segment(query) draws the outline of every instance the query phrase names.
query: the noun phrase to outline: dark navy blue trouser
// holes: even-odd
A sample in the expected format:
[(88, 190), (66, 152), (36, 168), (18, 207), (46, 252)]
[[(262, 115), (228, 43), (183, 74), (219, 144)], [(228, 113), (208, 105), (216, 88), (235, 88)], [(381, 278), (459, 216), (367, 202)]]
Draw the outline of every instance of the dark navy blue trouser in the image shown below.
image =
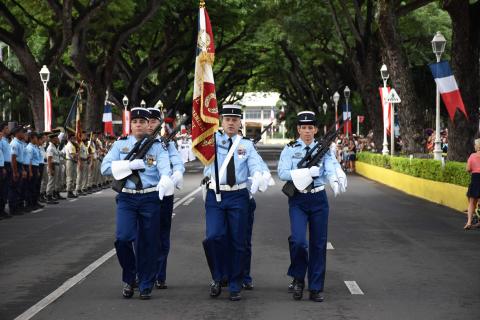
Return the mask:
[(39, 178), (39, 175), (38, 166), (32, 166), (32, 175), (31, 177), (27, 177), (25, 190), (26, 192), (25, 199), (27, 203), (27, 205), (31, 206), (37, 203), (37, 182)]
[[(289, 199), (289, 211), (291, 231), (290, 244), (290, 250), (291, 264), (288, 271), (288, 275), (297, 279), (303, 280), (308, 270), (308, 286), (309, 290), (317, 290), (322, 291), (324, 287), (326, 264), (326, 253), (328, 220), (329, 210), (327, 196), (325, 191), (321, 191), (313, 194), (309, 193), (305, 194), (297, 193)], [(307, 231), (307, 225), (309, 233), (309, 240), (308, 243), (306, 237)]]
[(172, 219), (173, 203), (174, 197), (172, 194), (171, 196), (167, 196), (161, 201), (160, 210), (160, 223), (158, 235), (159, 239), (159, 253), (157, 261), (157, 269), (156, 280), (161, 281), (166, 281), (166, 274), (167, 260), (170, 248), (170, 235)]
[(13, 212), (23, 205), (22, 194), (21, 196), (23, 185), (24, 185), (22, 175), (22, 167), (23, 167), (21, 163), (17, 163), (17, 169), (18, 177), (15, 181), (13, 178), (13, 167), (11, 167), (11, 171), (9, 179), (8, 188), (8, 201), (10, 212)]
[(9, 188), (11, 176), (11, 169), (10, 162), (5, 162), (3, 167), (4, 171), (4, 173), (2, 169), (1, 175), (0, 192), (0, 213), (4, 212), (5, 208), (8, 198)]
[[(240, 292), (245, 268), (246, 234), (248, 215), (249, 194), (246, 188), (236, 191), (221, 192), (222, 201), (217, 203), (213, 189), (208, 191), (205, 204), (206, 212), (206, 229), (205, 250), (212, 264), (213, 270), (212, 275), (214, 281), (221, 281), (225, 273), (228, 277), (229, 287), (230, 292)], [(227, 270), (223, 267), (226, 263)]]
[[(137, 273), (138, 273), (139, 285), (140, 290), (152, 288), (155, 280), (158, 254), (158, 235), (160, 216), (159, 210), (160, 202), (157, 191), (145, 194), (135, 194), (119, 193), (116, 198), (117, 205), (116, 216), (116, 239), (115, 246), (118, 260), (122, 268), (122, 280), (126, 283), (133, 284)], [(134, 252), (133, 243), (136, 240), (136, 252)]]
[(254, 215), (256, 208), (256, 202), (252, 196), (249, 201), (248, 213), (246, 241), (245, 269), (243, 283), (252, 283), (252, 279), (250, 273), (251, 266), (252, 248), (252, 238), (254, 219)]

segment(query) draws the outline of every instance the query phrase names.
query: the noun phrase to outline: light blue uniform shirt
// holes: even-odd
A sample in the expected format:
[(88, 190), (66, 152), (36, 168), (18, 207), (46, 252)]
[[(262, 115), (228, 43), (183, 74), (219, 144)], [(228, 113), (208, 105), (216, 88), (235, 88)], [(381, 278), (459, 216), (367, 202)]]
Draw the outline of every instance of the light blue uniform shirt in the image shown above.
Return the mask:
[(11, 162), (11, 148), (9, 144), (8, 140), (6, 137), (2, 137), (0, 143), (3, 154), (5, 163), (6, 162)]
[(4, 158), (2, 149), (0, 147), (0, 167), (4, 167)]
[(22, 142), (16, 138), (14, 138), (10, 143), (11, 153), (12, 155), (16, 155), (16, 161), (19, 163), (23, 164), (24, 162), (24, 146)]
[[(169, 154), (163, 147), (159, 140), (156, 141), (148, 151), (144, 159), (145, 165), (145, 171), (139, 171), (139, 175), (142, 182), (143, 188), (148, 188), (157, 186), (161, 176), (170, 176), (170, 169)], [(133, 147), (137, 141), (134, 136), (131, 135), (124, 139), (118, 140), (114, 143), (102, 162), (101, 167), (102, 175), (112, 175), (111, 166), (112, 161), (123, 160)], [(129, 180), (128, 179), (124, 187), (131, 189), (135, 189), (136, 187), (134, 183)]]
[(38, 165), (40, 165), (44, 163), (43, 155), (41, 150), (39, 146), (37, 145), (36, 144), (34, 149), (35, 151), (35, 160)]
[[(247, 182), (249, 176), (253, 176), (256, 172), (260, 172), (264, 171), (265, 165), (262, 159), (255, 149), (253, 144), (248, 138), (242, 138), (233, 155), (235, 167), (236, 184), (239, 184)], [(228, 135), (217, 132), (216, 135), (217, 148), (218, 164), (218, 169), (219, 171), (228, 153), (229, 139)], [(211, 164), (205, 167), (204, 172), (204, 177), (214, 177), (215, 170), (214, 167), (214, 161)], [(222, 185), (226, 184), (227, 169), (220, 180), (220, 184)], [(232, 143), (236, 140), (236, 135), (232, 137)]]
[[(278, 165), (278, 175), (281, 180), (285, 181), (292, 180), (290, 170), (298, 169), (297, 166), (298, 162), (306, 155), (306, 149), (307, 145), (300, 139), (297, 139), (293, 145), (287, 145), (282, 151)], [(323, 185), (328, 184), (328, 177), (333, 176), (337, 177), (335, 170), (338, 164), (338, 162), (329, 150), (317, 165), (320, 173), (318, 177), (313, 178), (315, 188)], [(318, 143), (314, 140), (308, 147), (312, 148)], [(312, 155), (314, 156), (316, 152)]]
[(178, 171), (183, 174), (185, 171), (184, 163), (183, 162), (175, 145), (175, 142), (171, 141), (168, 144), (167, 148), (171, 165), (172, 170), (172, 174), (174, 171)]
[(30, 165), (34, 166), (38, 166), (39, 165), (37, 151), (37, 147), (31, 143), (29, 143), (25, 149), (25, 158), (24, 160), (26, 165), (32, 164)]

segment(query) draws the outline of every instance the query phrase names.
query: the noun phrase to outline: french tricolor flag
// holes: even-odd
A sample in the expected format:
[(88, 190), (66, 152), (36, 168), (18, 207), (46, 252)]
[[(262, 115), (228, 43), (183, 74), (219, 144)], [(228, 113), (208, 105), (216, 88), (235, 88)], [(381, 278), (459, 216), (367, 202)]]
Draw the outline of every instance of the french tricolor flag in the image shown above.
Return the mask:
[(455, 114), (457, 108), (464, 113), (467, 118), (468, 118), (465, 108), (457, 83), (450, 67), (448, 61), (442, 61), (438, 63), (433, 63), (429, 65), (431, 71), (439, 90), (440, 94), (449, 114), (451, 120), (453, 121)]
[(351, 106), (343, 105), (342, 104), (343, 115), (343, 119), (344, 123), (346, 121), (344, 128), (344, 134), (352, 134), (351, 115)]
[(104, 111), (102, 121), (104, 124), (104, 134), (108, 136), (113, 136), (113, 129), (112, 116), (112, 112), (110, 104), (107, 102), (106, 102), (104, 107)]

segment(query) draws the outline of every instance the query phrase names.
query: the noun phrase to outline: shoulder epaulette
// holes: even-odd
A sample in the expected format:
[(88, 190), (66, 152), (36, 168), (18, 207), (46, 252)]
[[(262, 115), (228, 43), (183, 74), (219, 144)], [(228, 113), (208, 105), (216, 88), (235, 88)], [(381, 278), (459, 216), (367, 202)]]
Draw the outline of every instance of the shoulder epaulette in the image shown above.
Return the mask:
[(219, 129), (218, 132), (219, 133), (222, 135), (224, 134), (223, 130)]
[(122, 136), (117, 139), (119, 140), (127, 140), (128, 136)]
[(297, 142), (298, 141), (294, 140), (290, 142), (289, 141), (288, 146), (292, 147), (297, 146)]
[(250, 138), (246, 137), (243, 136), (242, 139), (248, 140), (252, 142), (252, 140)]

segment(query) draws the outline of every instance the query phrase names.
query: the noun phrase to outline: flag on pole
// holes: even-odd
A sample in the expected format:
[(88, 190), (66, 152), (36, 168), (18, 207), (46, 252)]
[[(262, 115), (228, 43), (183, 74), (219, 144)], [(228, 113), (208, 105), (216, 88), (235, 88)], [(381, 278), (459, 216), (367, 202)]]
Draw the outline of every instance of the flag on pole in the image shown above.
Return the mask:
[(80, 143), (82, 139), (82, 135), (81, 118), (82, 106), (81, 93), (79, 93), (79, 94), (78, 100), (76, 108), (75, 127), (75, 136), (78, 143)]
[(431, 71), (434, 78), (443, 101), (447, 109), (449, 116), (452, 121), (454, 120), (455, 113), (458, 108), (465, 116), (468, 120), (468, 117), (457, 83), (450, 67), (448, 61), (442, 61), (438, 63), (433, 63), (429, 65)]
[(347, 105), (345, 103), (343, 106), (342, 104), (343, 116), (343, 121), (345, 122), (344, 129), (344, 133), (347, 134), (347, 131), (350, 136), (352, 133), (352, 127), (351, 122), (352, 124), (351, 117), (351, 106), (348, 107), (348, 111), (347, 109)]
[(51, 131), (52, 119), (52, 106), (51, 97), (49, 89), (47, 89), (45, 93), (45, 120), (44, 125), (45, 123), (45, 127), (44, 131), (48, 132)]
[(112, 112), (111, 107), (108, 101), (105, 102), (105, 103), (103, 116), (102, 121), (104, 124), (104, 134), (108, 136), (113, 136), (113, 129), (112, 116)]
[(388, 103), (384, 101), (384, 97), (386, 99), (392, 88), (388, 87), (379, 87), (382, 108), (383, 120), (384, 128), (386, 128), (388, 136), (389, 134), (390, 136), (391, 126), (391, 103)]
[(205, 5), (205, 1), (200, 1), (198, 30), (196, 54), (193, 97), (192, 116), (192, 150), (204, 165), (210, 164), (214, 160), (215, 150), (213, 136), (218, 128), (218, 112), (213, 72), (212, 66), (214, 61), (215, 48), (213, 35), (209, 17)]
[(122, 135), (125, 136), (129, 135), (130, 133), (130, 111), (129, 111), (125, 108), (122, 114)]

